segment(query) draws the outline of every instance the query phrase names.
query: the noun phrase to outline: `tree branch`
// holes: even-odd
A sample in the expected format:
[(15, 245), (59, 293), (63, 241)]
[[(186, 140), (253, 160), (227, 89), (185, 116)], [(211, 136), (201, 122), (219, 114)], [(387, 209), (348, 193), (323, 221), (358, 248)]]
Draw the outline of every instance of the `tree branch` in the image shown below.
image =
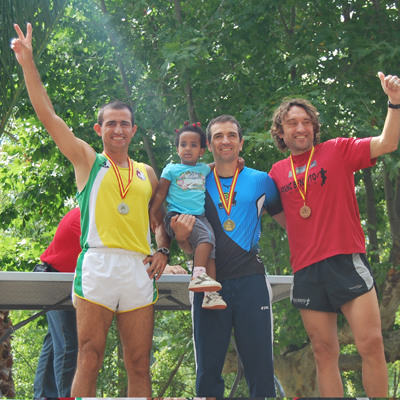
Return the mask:
[(158, 397), (163, 397), (166, 391), (171, 384), (183, 361), (186, 354), (186, 350), (179, 358), (177, 363), (175, 367), (171, 372), (167, 381), (163, 388), (161, 389), (158, 395)]
[(278, 9), (280, 18), (284, 28), (286, 32), (289, 36), (291, 36), (293, 32), (290, 30), (286, 22), (284, 17), (282, 8), (280, 4), (278, 4)]

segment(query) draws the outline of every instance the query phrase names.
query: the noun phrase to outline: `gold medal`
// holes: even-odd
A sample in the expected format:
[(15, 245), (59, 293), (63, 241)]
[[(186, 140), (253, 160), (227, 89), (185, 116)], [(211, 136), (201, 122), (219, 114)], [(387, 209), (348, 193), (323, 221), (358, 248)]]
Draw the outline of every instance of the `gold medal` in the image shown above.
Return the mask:
[(213, 172), (220, 199), (225, 210), (228, 216), (228, 220), (225, 221), (222, 225), (225, 231), (230, 232), (235, 229), (235, 222), (230, 219), (230, 215), (233, 201), (234, 193), (240, 169), (236, 168), (232, 181), (228, 196), (228, 199), (225, 199), (225, 195), (223, 191), (219, 177), (217, 173), (216, 168), (214, 168)]
[(311, 214), (311, 208), (306, 205), (303, 205), (300, 210), (300, 213), (301, 217), (306, 218), (308, 218)]
[(226, 220), (223, 224), (224, 231), (225, 230), (229, 232), (233, 231), (235, 228), (235, 222), (230, 219)]
[(303, 191), (300, 187), (297, 179), (296, 172), (294, 167), (292, 155), (290, 155), (291, 166), (292, 170), (293, 177), (294, 179), (299, 192), (304, 202), (304, 204), (300, 209), (300, 215), (302, 218), (306, 218), (310, 217), (311, 213), (311, 208), (305, 204), (306, 199), (307, 187), (308, 176), (308, 172), (312, 159), (314, 152), (314, 147), (312, 147), (312, 148), (306, 168), (304, 182), (304, 193)]

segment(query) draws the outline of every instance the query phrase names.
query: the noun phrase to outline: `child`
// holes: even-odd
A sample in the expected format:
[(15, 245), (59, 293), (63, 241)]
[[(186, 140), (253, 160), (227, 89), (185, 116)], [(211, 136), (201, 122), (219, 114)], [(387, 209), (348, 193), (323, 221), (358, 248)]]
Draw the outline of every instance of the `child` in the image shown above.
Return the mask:
[(205, 216), (205, 186), (206, 176), (214, 169), (214, 164), (198, 163), (200, 157), (206, 152), (206, 136), (199, 122), (191, 124), (186, 121), (182, 128), (176, 131), (175, 145), (182, 164), (168, 164), (162, 172), (159, 185), (149, 212), (150, 216), (151, 228), (154, 232), (156, 224), (155, 213), (166, 199), (168, 212), (164, 219), (166, 230), (170, 237), (174, 238), (175, 236), (170, 224), (172, 217), (178, 214), (188, 214), (196, 216), (196, 221), (191, 234), (189, 240), (195, 251), (194, 258), (193, 276), (188, 289), (195, 292), (205, 292), (202, 308), (211, 309), (226, 309), (226, 304), (222, 298), (216, 291), (220, 290), (222, 286), (216, 280), (215, 251), (215, 237), (211, 226)]

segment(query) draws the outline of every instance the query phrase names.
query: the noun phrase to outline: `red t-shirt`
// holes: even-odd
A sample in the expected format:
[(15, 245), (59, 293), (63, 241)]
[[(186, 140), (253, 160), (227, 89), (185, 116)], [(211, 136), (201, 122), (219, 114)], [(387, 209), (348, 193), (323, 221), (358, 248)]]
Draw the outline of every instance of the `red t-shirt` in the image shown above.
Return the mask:
[[(374, 165), (377, 159), (371, 160), (370, 153), (370, 138), (358, 139), (337, 138), (315, 146), (315, 151), (309, 168), (306, 198), (306, 205), (311, 208), (311, 215), (307, 218), (300, 217), (300, 209), (304, 203), (294, 180), (291, 166), (290, 157), (273, 165), (270, 174), (280, 192), (282, 204), (285, 212), (288, 239), (291, 255), (290, 260), (293, 271), (295, 272), (312, 264), (338, 254), (365, 253), (365, 239), (363, 230), (361, 226), (358, 206), (355, 194), (354, 172)], [(293, 157), (294, 166), (299, 186), (304, 190), (304, 183), (305, 171), (311, 150), (303, 154)]]
[(79, 208), (75, 208), (67, 213), (63, 218), (58, 226), (53, 240), (45, 251), (40, 257), (41, 261), (49, 264), (60, 272), (75, 272), (78, 256), (81, 252), (80, 241), (81, 230), (80, 223), (80, 212)]

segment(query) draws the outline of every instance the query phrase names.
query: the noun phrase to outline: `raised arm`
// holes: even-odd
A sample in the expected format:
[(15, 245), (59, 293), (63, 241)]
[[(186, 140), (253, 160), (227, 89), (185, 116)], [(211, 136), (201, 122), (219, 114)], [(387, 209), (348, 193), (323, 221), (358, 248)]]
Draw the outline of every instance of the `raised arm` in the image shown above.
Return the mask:
[(38, 71), (33, 59), (32, 44), (32, 26), (28, 22), (27, 27), (26, 37), (16, 23), (14, 26), (19, 38), (12, 40), (11, 47), (15, 53), (18, 62), (22, 67), (27, 90), (32, 104), (38, 117), (61, 151), (74, 165), (77, 178), (78, 188), (86, 183), (91, 168), (95, 159), (95, 154), (92, 148), (85, 142), (75, 137), (73, 133), (62, 119), (56, 115), (50, 99), (43, 85)]
[[(372, 138), (370, 143), (371, 159), (375, 158), (379, 156), (396, 150), (398, 146), (400, 133), (400, 108), (398, 109), (388, 108), (388, 111), (385, 122), (384, 127), (380, 136)], [(389, 75), (385, 77), (383, 73), (379, 71), (378, 75), (381, 81), (381, 84), (384, 91), (388, 96), (389, 102), (394, 105), (400, 105), (400, 79), (396, 76)]]

